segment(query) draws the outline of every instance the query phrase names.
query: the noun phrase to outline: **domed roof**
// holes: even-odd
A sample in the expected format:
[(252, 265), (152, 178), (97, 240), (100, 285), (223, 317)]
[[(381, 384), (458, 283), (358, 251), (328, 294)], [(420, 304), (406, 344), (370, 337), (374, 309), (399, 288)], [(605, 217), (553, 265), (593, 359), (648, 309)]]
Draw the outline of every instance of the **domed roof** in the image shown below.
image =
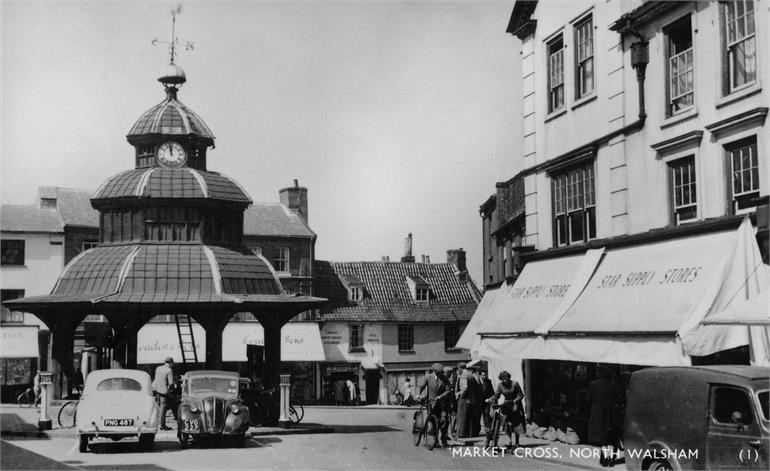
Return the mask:
[(233, 302), (229, 296), (260, 295), (283, 295), (282, 287), (271, 267), (265, 259), (246, 250), (202, 245), (151, 244), (143, 245), (101, 246), (83, 252), (66, 266), (51, 294), (58, 297), (71, 295), (100, 301), (161, 303), (176, 302)]
[(97, 189), (92, 200), (96, 200), (112, 198), (179, 198), (210, 199), (240, 202), (247, 204), (252, 204), (250, 197), (242, 187), (232, 179), (219, 173), (195, 169), (187, 167), (175, 168), (167, 168), (154, 167), (130, 170), (120, 173), (110, 178)]
[(169, 87), (167, 91), (167, 99), (146, 111), (133, 125), (127, 136), (130, 142), (132, 137), (156, 134), (186, 136), (190, 135), (209, 140), (213, 144), (214, 136), (211, 130), (201, 118), (194, 112), (176, 99), (176, 88)]

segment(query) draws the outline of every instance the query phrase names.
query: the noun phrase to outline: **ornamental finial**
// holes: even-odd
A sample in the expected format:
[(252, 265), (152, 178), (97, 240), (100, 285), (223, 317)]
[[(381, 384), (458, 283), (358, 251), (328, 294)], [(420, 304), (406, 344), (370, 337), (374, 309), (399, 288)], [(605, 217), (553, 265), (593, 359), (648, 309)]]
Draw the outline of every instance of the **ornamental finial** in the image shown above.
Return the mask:
[[(156, 38), (151, 41), (151, 45), (166, 44), (169, 48), (169, 54), (170, 60), (168, 68), (165, 74), (158, 79), (162, 83), (167, 87), (180, 85), (187, 81), (184, 71), (179, 66), (175, 64), (175, 60), (177, 53), (177, 46), (181, 44), (175, 34), (175, 23), (177, 15), (181, 14), (182, 10), (182, 4), (178, 3), (171, 11), (172, 23), (171, 42), (162, 41)], [(194, 43), (185, 40), (183, 48), (187, 51), (194, 50)]]

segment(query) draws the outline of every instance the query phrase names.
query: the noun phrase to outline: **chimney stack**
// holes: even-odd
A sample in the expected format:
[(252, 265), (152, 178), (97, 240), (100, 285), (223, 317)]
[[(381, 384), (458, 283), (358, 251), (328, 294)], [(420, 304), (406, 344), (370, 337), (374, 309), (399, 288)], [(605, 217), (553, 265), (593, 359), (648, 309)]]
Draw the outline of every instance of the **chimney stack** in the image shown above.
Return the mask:
[(280, 203), (295, 211), (306, 224), (308, 223), (308, 205), (307, 188), (298, 186), (298, 180), (294, 178), (294, 186), (285, 188), (279, 190)]
[(409, 233), (407, 238), (405, 239), (404, 250), (404, 254), (401, 259), (401, 262), (414, 263), (416, 258), (412, 254), (412, 233)]
[(429, 255), (422, 255), (422, 263), (425, 264), (430, 264), (430, 259)]
[(467, 272), (466, 259), (466, 253), (462, 247), (458, 249), (453, 249), (447, 250), (447, 263), (452, 263), (457, 267), (458, 271), (462, 273)]

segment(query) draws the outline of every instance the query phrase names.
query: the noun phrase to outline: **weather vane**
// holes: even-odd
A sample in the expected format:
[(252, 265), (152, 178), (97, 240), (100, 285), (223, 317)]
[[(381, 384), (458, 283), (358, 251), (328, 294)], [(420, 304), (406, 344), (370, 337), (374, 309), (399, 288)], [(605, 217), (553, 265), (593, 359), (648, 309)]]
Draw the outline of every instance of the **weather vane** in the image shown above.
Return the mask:
[[(171, 10), (172, 22), (172, 29), (171, 40), (170, 42), (162, 41), (156, 38), (151, 41), (151, 45), (166, 44), (169, 46), (170, 56), (170, 63), (174, 65), (174, 61), (176, 54), (176, 46), (180, 44), (178, 39), (175, 35), (175, 26), (176, 16), (182, 13), (182, 5), (180, 2), (176, 7)], [(183, 45), (185, 50), (189, 51), (194, 49), (194, 43), (186, 40)]]

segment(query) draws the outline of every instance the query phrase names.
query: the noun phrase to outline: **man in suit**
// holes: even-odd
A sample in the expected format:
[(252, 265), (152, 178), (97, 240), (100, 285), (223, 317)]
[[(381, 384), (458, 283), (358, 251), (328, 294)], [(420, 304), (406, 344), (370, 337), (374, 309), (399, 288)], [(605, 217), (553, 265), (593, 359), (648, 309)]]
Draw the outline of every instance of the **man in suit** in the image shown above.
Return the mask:
[(468, 435), (472, 437), (477, 437), (480, 433), (481, 412), (484, 400), (483, 395), (483, 387), (478, 372), (478, 367), (474, 365), (467, 367), (468, 374), (467, 379), (466, 400), (467, 398), (467, 415), (468, 421), (467, 425)]
[(439, 433), (442, 446), (448, 446), (448, 434), (447, 436), (448, 417), (444, 403), (446, 398), (450, 392), (447, 388), (447, 383), (443, 373), (443, 366), (439, 363), (434, 363), (430, 374), (426, 375), (426, 379), (420, 388), (419, 397), (427, 399), (431, 413), (439, 418)]
[(459, 438), (467, 438), (469, 433), (468, 400), (468, 377), (470, 376), (470, 372), (466, 369), (466, 363), (458, 363), (458, 377), (456, 389), (456, 397), (457, 405), (456, 412), (457, 416), (456, 420), (457, 424), (457, 432)]

